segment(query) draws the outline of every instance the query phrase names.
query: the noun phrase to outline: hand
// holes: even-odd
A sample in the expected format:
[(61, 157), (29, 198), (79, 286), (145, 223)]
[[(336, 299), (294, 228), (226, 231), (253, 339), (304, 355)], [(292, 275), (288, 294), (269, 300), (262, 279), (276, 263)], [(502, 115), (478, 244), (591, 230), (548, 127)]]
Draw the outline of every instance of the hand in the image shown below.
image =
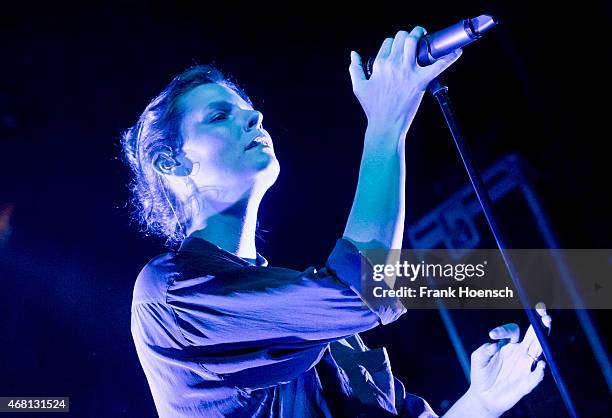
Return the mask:
[(442, 57), (430, 66), (420, 67), (417, 62), (416, 57), (418, 41), (426, 33), (422, 27), (415, 27), (410, 33), (399, 31), (395, 37), (385, 39), (374, 61), (372, 74), (370, 79), (366, 79), (361, 58), (357, 52), (351, 51), (351, 63), (349, 69), (354, 92), (366, 114), (369, 124), (394, 130), (405, 135), (429, 83), (438, 75), (458, 59), (461, 54), (461, 49)]
[(517, 324), (506, 324), (492, 330), (489, 334), (490, 338), (501, 341), (494, 343), (486, 343), (472, 353), (471, 362), (471, 385), (466, 395), (473, 397), (484, 409), (494, 416), (498, 416), (512, 407), (524, 396), (533, 390), (543, 380), (545, 363), (542, 359), (538, 361), (535, 370), (531, 371), (532, 362), (543, 352), (531, 325), (528, 329), (522, 342), (519, 342), (520, 330)]

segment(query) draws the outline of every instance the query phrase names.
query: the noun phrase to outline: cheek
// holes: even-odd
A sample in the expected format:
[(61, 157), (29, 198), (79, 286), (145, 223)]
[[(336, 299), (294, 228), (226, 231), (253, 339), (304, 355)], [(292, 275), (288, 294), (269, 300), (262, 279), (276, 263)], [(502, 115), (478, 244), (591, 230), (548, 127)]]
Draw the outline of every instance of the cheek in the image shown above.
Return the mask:
[(201, 163), (214, 164), (222, 161), (237, 155), (238, 147), (235, 140), (226, 132), (219, 131), (206, 134), (194, 135), (190, 141), (184, 145), (185, 154), (190, 154)]
[(200, 171), (205, 174), (207, 180), (216, 183), (222, 183), (236, 177), (244, 175), (246, 171), (253, 171), (248, 166), (243, 150), (229, 139), (217, 138), (213, 140), (190, 145), (185, 151), (188, 158), (193, 162), (199, 164)]

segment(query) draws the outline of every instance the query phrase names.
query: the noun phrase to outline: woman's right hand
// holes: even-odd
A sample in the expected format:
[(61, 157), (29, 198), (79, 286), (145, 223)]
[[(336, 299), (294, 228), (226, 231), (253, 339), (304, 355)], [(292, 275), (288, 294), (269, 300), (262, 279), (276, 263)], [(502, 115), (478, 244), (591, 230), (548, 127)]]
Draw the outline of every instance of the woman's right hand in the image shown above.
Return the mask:
[(458, 59), (461, 54), (461, 49), (442, 57), (430, 66), (420, 67), (417, 62), (416, 57), (418, 41), (425, 33), (425, 29), (416, 26), (410, 33), (403, 31), (398, 32), (395, 38), (389, 38), (385, 39), (374, 61), (372, 74), (370, 78), (366, 78), (361, 58), (357, 52), (351, 51), (351, 63), (349, 69), (354, 93), (358, 99), (368, 119), (368, 127), (387, 132), (396, 132), (404, 137), (417, 110), (424, 93), (430, 81), (442, 72)]

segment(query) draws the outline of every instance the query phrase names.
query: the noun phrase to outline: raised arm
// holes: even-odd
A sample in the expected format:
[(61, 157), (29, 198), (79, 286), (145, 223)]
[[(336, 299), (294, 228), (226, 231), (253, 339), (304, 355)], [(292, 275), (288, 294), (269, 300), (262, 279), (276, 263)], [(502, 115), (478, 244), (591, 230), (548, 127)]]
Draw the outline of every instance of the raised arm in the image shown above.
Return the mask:
[(372, 76), (366, 80), (360, 55), (351, 51), (350, 74), (354, 92), (367, 116), (367, 126), (356, 194), (343, 236), (354, 243), (359, 249), (378, 248), (401, 248), (405, 211), (405, 137), (419, 106), (429, 82), (448, 67), (460, 56), (460, 52), (449, 54), (428, 67), (420, 67), (416, 61), (416, 50), (419, 38), (425, 34), (425, 29), (416, 26), (410, 33), (401, 30), (394, 38), (385, 39), (375, 59)]

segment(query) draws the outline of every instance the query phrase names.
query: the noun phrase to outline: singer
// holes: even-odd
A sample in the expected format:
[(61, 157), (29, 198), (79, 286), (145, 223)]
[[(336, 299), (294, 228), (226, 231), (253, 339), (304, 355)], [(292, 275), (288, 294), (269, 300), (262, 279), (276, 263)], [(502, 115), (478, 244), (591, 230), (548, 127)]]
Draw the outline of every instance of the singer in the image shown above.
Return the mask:
[[(126, 131), (122, 142), (125, 158), (133, 174), (131, 188), (138, 216), (150, 233), (159, 235), (179, 248), (152, 259), (142, 270), (134, 287), (131, 327), (134, 343), (161, 418), (198, 417), (437, 417), (424, 399), (406, 393), (401, 382), (393, 376), (385, 348), (368, 349), (358, 334), (381, 324), (390, 324), (406, 311), (398, 300), (384, 306), (368, 307), (360, 297), (361, 250), (372, 248), (400, 248), (404, 222), (405, 138), (429, 82), (459, 58), (460, 51), (446, 55), (427, 67), (419, 67), (416, 58), (417, 43), (425, 31), (419, 27), (385, 40), (376, 56), (371, 77), (366, 79), (360, 55), (352, 51), (349, 70), (354, 92), (367, 117), (362, 160), (353, 204), (342, 236), (322, 268), (299, 271), (270, 266), (256, 250), (255, 239), (259, 203), (281, 172), (271, 137), (262, 124), (263, 117), (240, 88), (212, 66), (195, 66), (179, 74), (146, 108), (135, 125)], [(545, 363), (540, 360), (532, 373), (530, 369), (538, 343), (531, 328), (520, 342), (518, 326), (510, 324), (496, 328), (488, 335), (499, 342), (485, 343), (472, 354), (470, 387), (445, 415), (449, 417), (491, 417), (503, 414), (542, 380)]]

